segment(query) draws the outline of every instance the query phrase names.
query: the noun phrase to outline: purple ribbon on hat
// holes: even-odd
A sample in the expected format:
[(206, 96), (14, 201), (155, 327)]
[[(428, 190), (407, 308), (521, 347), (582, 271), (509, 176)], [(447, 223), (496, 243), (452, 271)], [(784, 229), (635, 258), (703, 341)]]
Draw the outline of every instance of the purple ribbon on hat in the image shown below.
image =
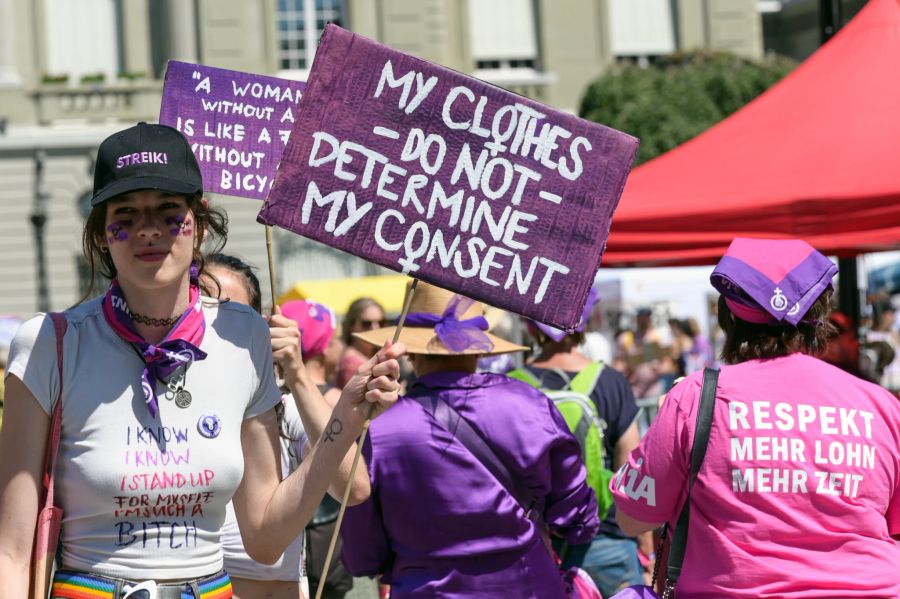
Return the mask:
[(459, 295), (454, 295), (441, 315), (422, 312), (408, 314), (406, 320), (407, 326), (428, 327), (433, 327), (438, 338), (448, 349), (454, 352), (462, 352), (466, 350), (477, 350), (488, 352), (493, 350), (494, 344), (485, 333), (489, 327), (488, 321), (482, 315), (463, 320), (459, 319), (475, 301)]

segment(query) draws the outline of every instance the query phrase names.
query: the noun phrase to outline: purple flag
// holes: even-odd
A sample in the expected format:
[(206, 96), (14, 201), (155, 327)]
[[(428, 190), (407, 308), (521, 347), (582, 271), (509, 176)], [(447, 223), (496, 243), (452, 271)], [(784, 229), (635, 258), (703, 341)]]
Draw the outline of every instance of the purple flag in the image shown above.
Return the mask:
[(638, 145), (636, 138), (551, 108), (454, 71), (408, 55), (329, 24), (321, 40), (302, 105), (272, 189), (257, 220), (279, 226), (382, 265), (476, 299), (568, 330), (577, 325), (607, 240), (611, 220)]
[(272, 186), (275, 173), (297, 116), (297, 105), (305, 86), (303, 82), (241, 72), (170, 60), (166, 73), (159, 122), (174, 127), (183, 133), (191, 145), (201, 168), (205, 191), (264, 200)]

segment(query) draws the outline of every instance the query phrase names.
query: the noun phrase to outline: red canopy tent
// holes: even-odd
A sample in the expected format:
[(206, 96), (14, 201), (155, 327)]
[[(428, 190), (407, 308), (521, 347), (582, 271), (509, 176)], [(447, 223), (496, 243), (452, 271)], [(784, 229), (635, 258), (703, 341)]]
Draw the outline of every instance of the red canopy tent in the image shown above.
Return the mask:
[(714, 263), (736, 236), (804, 239), (826, 254), (845, 256), (900, 247), (900, 0), (870, 0), (866, 7), (831, 40), (774, 87), (736, 113), (694, 139), (633, 170), (612, 223), (610, 240), (602, 261), (604, 266), (656, 266)]

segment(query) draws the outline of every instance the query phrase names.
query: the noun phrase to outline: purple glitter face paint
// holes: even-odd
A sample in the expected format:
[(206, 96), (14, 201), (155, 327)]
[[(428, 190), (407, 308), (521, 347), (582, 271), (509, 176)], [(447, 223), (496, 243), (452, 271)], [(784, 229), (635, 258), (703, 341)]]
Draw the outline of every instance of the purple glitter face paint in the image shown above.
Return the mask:
[(167, 217), (165, 220), (166, 224), (170, 226), (169, 232), (172, 236), (176, 236), (180, 233), (186, 236), (192, 235), (192, 220), (182, 215), (171, 217)]
[(129, 229), (134, 222), (130, 220), (120, 220), (112, 223), (106, 227), (108, 233), (107, 242), (111, 244), (117, 242), (128, 240), (128, 233), (126, 229)]
[(174, 217), (167, 217), (164, 222), (170, 227), (169, 231), (172, 236), (177, 236), (181, 232), (185, 225), (185, 221), (184, 217), (179, 215)]

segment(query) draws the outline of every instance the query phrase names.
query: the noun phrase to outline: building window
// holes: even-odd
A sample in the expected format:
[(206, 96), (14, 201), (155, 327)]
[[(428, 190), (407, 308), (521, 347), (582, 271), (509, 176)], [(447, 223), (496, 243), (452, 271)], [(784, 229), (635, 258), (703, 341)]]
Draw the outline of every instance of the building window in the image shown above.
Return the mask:
[(472, 51), (472, 55), (478, 70), (535, 69), (538, 62), (537, 30), (533, 0), (493, 0), (489, 2), (481, 1), (469, 3), (469, 13)]
[(96, 82), (114, 80), (121, 69), (121, 40), (119, 24), (118, 3), (113, 0), (44, 0), (45, 51), (44, 74), (50, 76), (68, 76), (71, 83), (78, 84), (84, 79)]
[(476, 60), (476, 68), (480, 70), (499, 69), (535, 69), (536, 61), (535, 59), (513, 59), (509, 60)]
[(672, 16), (671, 0), (611, 0), (609, 4), (610, 34), (611, 51), (615, 57), (635, 57), (644, 62), (651, 57), (670, 54), (675, 51), (675, 26)]
[(343, 25), (343, 0), (278, 0), (277, 22), (278, 28), (278, 55), (280, 70), (285, 71), (308, 71), (312, 64), (317, 44), (326, 24), (331, 23)]

